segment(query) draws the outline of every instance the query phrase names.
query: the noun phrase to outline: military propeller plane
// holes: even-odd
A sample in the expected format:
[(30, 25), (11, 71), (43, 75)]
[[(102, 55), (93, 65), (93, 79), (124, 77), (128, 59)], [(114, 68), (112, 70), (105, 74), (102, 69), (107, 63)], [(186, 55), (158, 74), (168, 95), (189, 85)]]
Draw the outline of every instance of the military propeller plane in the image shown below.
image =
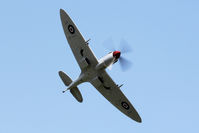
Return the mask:
[(125, 96), (120, 89), (121, 85), (120, 86), (115, 83), (107, 73), (105, 70), (106, 68), (115, 63), (120, 59), (121, 52), (119, 51), (114, 51), (109, 53), (105, 56), (98, 60), (97, 59), (91, 50), (88, 44), (88, 41), (85, 41), (78, 29), (71, 19), (63, 9), (60, 9), (60, 15), (63, 28), (66, 38), (81, 70), (81, 73), (78, 78), (74, 81), (71, 80), (71, 78), (61, 71), (59, 71), (59, 75), (63, 82), (67, 87), (67, 89), (63, 91), (63, 93), (69, 89), (71, 93), (79, 103), (83, 101), (82, 95), (77, 87), (78, 85), (84, 82), (90, 82), (108, 101), (118, 109), (126, 115), (132, 119), (138, 122), (142, 122), (141, 118), (135, 109), (130, 102)]

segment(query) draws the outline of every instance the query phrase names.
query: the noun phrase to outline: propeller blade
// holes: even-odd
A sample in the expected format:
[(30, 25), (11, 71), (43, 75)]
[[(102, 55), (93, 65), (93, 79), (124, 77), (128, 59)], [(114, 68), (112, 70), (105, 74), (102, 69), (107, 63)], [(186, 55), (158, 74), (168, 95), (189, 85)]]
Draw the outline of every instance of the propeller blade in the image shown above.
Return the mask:
[(122, 70), (122, 71), (126, 71), (127, 70), (132, 66), (132, 62), (131, 62), (126, 59), (122, 57), (119, 58), (119, 63)]
[(108, 67), (109, 70), (112, 70), (113, 64), (112, 62)]
[(115, 51), (114, 43), (112, 38), (111, 37), (107, 39), (101, 44), (105, 47), (105, 48), (111, 51)]
[(122, 53), (127, 53), (132, 52), (132, 49), (131, 46), (127, 43), (128, 42), (123, 39), (121, 39), (120, 44), (120, 49)]

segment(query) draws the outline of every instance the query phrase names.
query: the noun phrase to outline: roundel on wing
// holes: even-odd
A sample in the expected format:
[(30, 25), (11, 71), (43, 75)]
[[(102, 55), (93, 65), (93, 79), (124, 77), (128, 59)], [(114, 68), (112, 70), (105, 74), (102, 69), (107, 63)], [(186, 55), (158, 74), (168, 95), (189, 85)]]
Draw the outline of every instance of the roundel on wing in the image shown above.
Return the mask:
[(127, 110), (130, 108), (128, 104), (129, 103), (122, 101), (124, 102), (121, 102), (122, 107)]
[(75, 32), (75, 30), (73, 26), (72, 25), (68, 25), (68, 31), (72, 34), (76, 33)]

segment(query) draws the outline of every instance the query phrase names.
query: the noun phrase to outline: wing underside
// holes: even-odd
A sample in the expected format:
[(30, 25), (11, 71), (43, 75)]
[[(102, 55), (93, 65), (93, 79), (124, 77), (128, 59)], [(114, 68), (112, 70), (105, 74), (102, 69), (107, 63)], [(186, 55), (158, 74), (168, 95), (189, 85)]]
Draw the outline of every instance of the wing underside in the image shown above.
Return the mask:
[(109, 76), (106, 72), (107, 71), (103, 71), (99, 76), (99, 77), (91, 81), (91, 83), (106, 99), (122, 112), (126, 115), (130, 117), (132, 119), (138, 122), (140, 122), (142, 121), (141, 118), (135, 109), (129, 101), (125, 96), (120, 89)]
[(81, 69), (81, 70), (89, 66), (96, 66), (98, 62), (96, 58), (86, 42), (79, 31), (76, 26), (71, 19), (64, 10), (60, 9), (60, 15), (64, 32), (71, 49)]

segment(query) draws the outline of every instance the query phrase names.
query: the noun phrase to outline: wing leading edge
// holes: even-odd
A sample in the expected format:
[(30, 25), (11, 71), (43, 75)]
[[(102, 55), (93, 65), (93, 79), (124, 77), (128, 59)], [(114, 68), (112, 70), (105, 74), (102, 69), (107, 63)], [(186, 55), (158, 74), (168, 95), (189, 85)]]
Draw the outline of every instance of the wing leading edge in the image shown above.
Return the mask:
[(129, 117), (134, 120), (141, 123), (142, 122), (141, 118), (135, 109), (129, 101), (125, 96), (120, 89), (109, 76), (106, 72), (107, 71), (103, 71), (98, 77), (101, 83), (102, 84), (97, 83), (96, 80), (91, 81), (91, 83), (106, 99), (122, 112)]

